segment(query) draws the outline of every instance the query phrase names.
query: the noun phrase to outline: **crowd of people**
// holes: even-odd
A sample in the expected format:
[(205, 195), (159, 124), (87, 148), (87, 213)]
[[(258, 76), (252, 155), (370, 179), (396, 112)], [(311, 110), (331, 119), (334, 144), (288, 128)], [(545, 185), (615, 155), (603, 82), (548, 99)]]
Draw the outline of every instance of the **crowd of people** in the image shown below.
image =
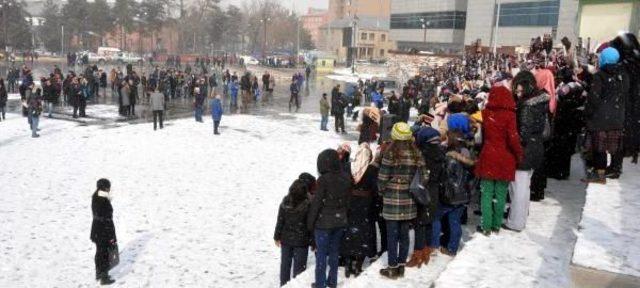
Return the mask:
[[(598, 48), (594, 55), (580, 55), (566, 38), (562, 41), (563, 49), (549, 49), (549, 38), (533, 39), (530, 53), (522, 59), (503, 56), (493, 58), (488, 65), (477, 55), (468, 58), (410, 79), (403, 88), (401, 95), (392, 94), (381, 101), (385, 88), (375, 84), (360, 85), (358, 93), (370, 93), (364, 99), (372, 105), (359, 111), (359, 146), (353, 158), (349, 143), (321, 152), (317, 159), (318, 179), (303, 174), (293, 184), (280, 204), (274, 238), (282, 253), (280, 280), (282, 285), (305, 270), (309, 247), (316, 253), (315, 282), (311, 287), (337, 287), (338, 266), (345, 266), (345, 277), (357, 276), (362, 272), (364, 260), (375, 261), (386, 251), (389, 265), (378, 272), (389, 280), (404, 277), (405, 269), (425, 265), (435, 253), (455, 257), (461, 245), (462, 226), (469, 222), (471, 207), (480, 207), (475, 213), (481, 215), (476, 231), (488, 237), (504, 230), (516, 233), (526, 230), (530, 201), (543, 201), (548, 178), (567, 180), (570, 176), (573, 155), (578, 151), (587, 164), (586, 183), (607, 184), (607, 178), (620, 178), (623, 158), (630, 157), (636, 164), (640, 138), (638, 134), (640, 110), (640, 46), (634, 34), (624, 34)], [(336, 132), (344, 131), (344, 114), (349, 101), (336, 85), (329, 100), (324, 93), (320, 101), (321, 129), (326, 131), (329, 112), (335, 117)], [(414, 230), (414, 251), (409, 253), (409, 230)], [(408, 124), (412, 108), (419, 112), (413, 125)]]

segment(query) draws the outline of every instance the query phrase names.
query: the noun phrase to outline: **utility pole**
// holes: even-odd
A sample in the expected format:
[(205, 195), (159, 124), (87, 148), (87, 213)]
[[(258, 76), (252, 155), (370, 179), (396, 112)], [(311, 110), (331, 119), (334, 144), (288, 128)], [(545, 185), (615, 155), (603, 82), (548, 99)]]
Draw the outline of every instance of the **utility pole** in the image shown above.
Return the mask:
[(496, 0), (497, 4), (497, 10), (495, 18), (493, 36), (493, 52), (494, 58), (497, 57), (497, 53), (498, 33), (501, 9), (501, 0)]
[(64, 56), (64, 25), (61, 25), (61, 56)]

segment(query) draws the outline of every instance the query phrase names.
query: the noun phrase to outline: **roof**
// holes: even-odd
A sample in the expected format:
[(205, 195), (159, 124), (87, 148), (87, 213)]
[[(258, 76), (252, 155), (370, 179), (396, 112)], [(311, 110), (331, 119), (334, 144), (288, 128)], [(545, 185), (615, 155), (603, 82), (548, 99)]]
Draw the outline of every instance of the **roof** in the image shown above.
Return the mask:
[(321, 29), (336, 29), (347, 28), (352, 27), (354, 20), (356, 21), (356, 26), (360, 29), (383, 30), (390, 30), (390, 23), (389, 19), (378, 18), (371, 16), (357, 16), (355, 17), (347, 17), (339, 19), (334, 20), (322, 26), (321, 25)]

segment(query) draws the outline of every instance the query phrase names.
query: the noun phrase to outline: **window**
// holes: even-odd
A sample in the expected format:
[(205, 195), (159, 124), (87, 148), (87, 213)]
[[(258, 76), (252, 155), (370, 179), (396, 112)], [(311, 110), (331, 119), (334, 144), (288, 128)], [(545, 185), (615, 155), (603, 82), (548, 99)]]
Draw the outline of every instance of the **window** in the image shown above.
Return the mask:
[(375, 39), (375, 34), (374, 33), (370, 33), (369, 36), (369, 40), (374, 41)]
[[(553, 1), (530, 2), (508, 3), (502, 4), (500, 13), (499, 26), (507, 27), (522, 26), (557, 26), (558, 22), (559, 8), (559, 0), (551, 0)], [(497, 12), (497, 5), (493, 10)]]
[(325, 60), (322, 60), (321, 65), (323, 67), (327, 66), (326, 65)]
[(401, 14), (391, 14), (391, 29), (423, 29), (423, 20), (428, 22), (427, 29), (465, 29), (466, 25), (466, 11), (444, 11), (440, 12), (409, 13)]
[(367, 33), (362, 33), (361, 36), (361, 40), (367, 40)]
[(371, 56), (369, 57), (373, 56), (373, 48), (367, 48), (367, 56)]
[(385, 52), (384, 49), (380, 49), (380, 57), (384, 57)]
[(381, 41), (384, 42), (386, 41), (386, 34), (381, 34)]

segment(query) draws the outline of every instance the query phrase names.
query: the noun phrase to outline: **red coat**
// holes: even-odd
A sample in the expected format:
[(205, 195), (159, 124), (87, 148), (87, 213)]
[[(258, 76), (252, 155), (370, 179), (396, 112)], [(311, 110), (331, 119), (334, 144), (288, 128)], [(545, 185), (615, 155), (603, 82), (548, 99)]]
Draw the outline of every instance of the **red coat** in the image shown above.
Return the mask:
[(514, 181), (516, 167), (518, 162), (523, 156), (523, 151), (520, 142), (516, 121), (516, 106), (513, 97), (507, 88), (502, 86), (498, 87), (493, 87), (490, 92), (487, 107), (482, 111), (483, 121), (483, 147), (476, 166), (475, 171), (478, 178), (490, 180), (509, 181)]

